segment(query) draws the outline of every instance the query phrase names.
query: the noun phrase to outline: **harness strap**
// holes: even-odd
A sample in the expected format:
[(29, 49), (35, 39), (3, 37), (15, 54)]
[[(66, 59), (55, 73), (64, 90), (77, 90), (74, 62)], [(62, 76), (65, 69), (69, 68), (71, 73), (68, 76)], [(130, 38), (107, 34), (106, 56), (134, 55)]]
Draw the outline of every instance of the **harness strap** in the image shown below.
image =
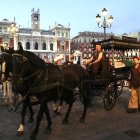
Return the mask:
[(60, 82), (55, 82), (57, 83), (52, 83), (48, 84), (50, 83), (36, 87), (32, 88), (29, 89), (29, 93), (33, 94), (36, 93), (43, 92), (47, 90), (51, 89), (55, 87), (60, 86)]

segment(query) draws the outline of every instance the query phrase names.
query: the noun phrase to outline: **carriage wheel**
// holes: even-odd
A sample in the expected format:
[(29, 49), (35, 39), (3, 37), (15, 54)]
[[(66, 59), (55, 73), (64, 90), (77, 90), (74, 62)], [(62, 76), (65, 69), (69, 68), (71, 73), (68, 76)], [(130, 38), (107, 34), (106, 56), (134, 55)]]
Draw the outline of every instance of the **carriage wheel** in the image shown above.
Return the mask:
[(117, 80), (117, 97), (121, 95), (123, 89), (124, 81), (123, 80), (119, 80), (118, 82)]
[(114, 87), (114, 83), (110, 83), (112, 84), (108, 84), (110, 85), (107, 87), (105, 95), (103, 99), (104, 108), (108, 111), (112, 109), (114, 106), (116, 102), (117, 97), (115, 88)]

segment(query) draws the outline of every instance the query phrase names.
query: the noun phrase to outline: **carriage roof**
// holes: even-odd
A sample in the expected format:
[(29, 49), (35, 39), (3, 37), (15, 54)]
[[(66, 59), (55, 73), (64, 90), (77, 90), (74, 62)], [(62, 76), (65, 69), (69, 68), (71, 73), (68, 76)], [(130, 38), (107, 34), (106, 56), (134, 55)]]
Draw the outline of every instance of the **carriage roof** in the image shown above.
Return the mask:
[(140, 42), (137, 41), (137, 38), (127, 37), (123, 36), (122, 39), (112, 37), (106, 40), (95, 42), (90, 43), (93, 44), (97, 44), (95, 43), (100, 44), (102, 45), (104, 49), (111, 49), (113, 47), (115, 49), (121, 50), (136, 49), (140, 49)]

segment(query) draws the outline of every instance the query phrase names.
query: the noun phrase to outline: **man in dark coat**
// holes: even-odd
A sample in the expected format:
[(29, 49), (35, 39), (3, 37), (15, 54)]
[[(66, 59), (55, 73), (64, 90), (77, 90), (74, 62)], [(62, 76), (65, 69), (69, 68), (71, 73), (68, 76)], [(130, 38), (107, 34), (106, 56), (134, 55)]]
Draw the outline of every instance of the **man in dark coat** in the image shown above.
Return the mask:
[(131, 70), (130, 82), (131, 92), (130, 101), (129, 99), (128, 107), (126, 111), (128, 113), (132, 113), (138, 111), (136, 110), (140, 110), (140, 68), (139, 59), (136, 55), (134, 58), (133, 56), (134, 66)]

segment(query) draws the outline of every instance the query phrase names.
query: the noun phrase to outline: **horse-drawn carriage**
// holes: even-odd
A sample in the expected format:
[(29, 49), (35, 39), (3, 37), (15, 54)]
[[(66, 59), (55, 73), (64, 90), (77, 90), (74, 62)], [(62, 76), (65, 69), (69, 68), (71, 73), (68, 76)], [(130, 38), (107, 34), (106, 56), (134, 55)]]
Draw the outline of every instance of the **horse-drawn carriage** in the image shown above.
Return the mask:
[[(14, 84), (15, 90), (19, 92), (23, 97), (22, 101), (23, 105), (21, 114), (22, 118), (20, 126), (17, 133), (23, 134), (24, 130), (23, 129), (25, 122), (25, 118), (27, 107), (29, 108), (31, 115), (33, 115), (30, 100), (30, 96), (33, 95), (39, 99), (40, 107), (38, 112), (36, 125), (31, 135), (31, 140), (35, 140), (39, 129), (40, 122), (45, 112), (48, 123), (46, 130), (49, 134), (51, 132), (51, 128), (52, 122), (47, 103), (55, 99), (61, 99), (58, 97), (62, 97), (67, 102), (69, 106), (62, 123), (67, 124), (68, 120), (74, 100), (75, 93), (73, 93), (74, 89), (78, 86), (80, 91), (79, 94), (83, 103), (84, 107), (83, 112), (80, 118), (80, 122), (84, 122), (86, 116), (86, 112), (89, 102), (93, 96), (103, 94), (103, 100), (105, 109), (108, 110), (112, 109), (114, 106), (117, 98), (121, 93), (123, 85), (122, 80), (128, 80), (130, 67), (115, 68), (114, 61), (114, 57), (115, 41), (110, 40), (106, 40), (104, 45), (104, 42), (100, 42), (104, 47), (104, 49), (109, 46), (112, 50), (112, 65), (111, 67), (109, 59), (102, 62), (102, 69), (100, 74), (93, 77), (91, 73), (78, 64), (73, 65), (69, 65), (65, 67), (60, 68), (60, 67), (53, 64), (47, 64), (40, 58), (31, 52), (25, 51), (21, 48), (19, 50), (10, 52), (11, 51), (4, 51), (2, 54), (3, 61), (6, 61), (7, 66), (6, 68), (12, 71), (12, 78)], [(129, 46), (139, 48), (140, 44), (134, 43)], [(120, 44), (117, 48), (122, 49)], [(107, 45), (106, 41), (109, 41), (109, 44)], [(4, 72), (1, 74), (5, 74), (5, 70)], [(126, 46), (128, 45), (126, 42)]]
[[(107, 111), (111, 110), (114, 106), (116, 102), (117, 99), (121, 93), (123, 88), (124, 82), (124, 80), (128, 80), (130, 73), (130, 67), (124, 67), (116, 68), (110, 65), (110, 64), (109, 60), (105, 60), (103, 61), (102, 62), (102, 69), (100, 74), (95, 75), (94, 76), (91, 68), (87, 68), (87, 70), (89, 74), (90, 79), (86, 81), (85, 82), (87, 86), (88, 90), (88, 93), (89, 103), (91, 103), (95, 95), (96, 96), (100, 96), (103, 103), (104, 107)], [(82, 98), (80, 98), (81, 100), (82, 102)]]
[[(86, 80), (85, 82), (88, 88), (88, 96), (91, 103), (94, 96), (101, 96), (104, 106), (105, 109), (109, 111), (110, 110), (114, 107), (115, 104), (117, 99), (121, 93), (123, 89), (124, 83), (124, 81), (128, 80), (130, 73), (131, 66), (133, 66), (133, 62), (130, 60), (128, 60), (128, 58), (131, 59), (132, 57), (132, 53), (130, 57), (128, 53), (127, 56), (125, 53), (129, 51), (127, 50), (134, 49), (139, 49), (140, 47), (140, 43), (130, 40), (131, 41), (125, 40), (123, 40), (111, 38), (110, 39), (98, 42), (99, 43), (103, 46), (103, 48), (105, 51), (106, 52), (110, 49), (111, 57), (108, 56), (108, 59), (102, 61), (102, 67), (101, 71), (99, 75), (93, 75), (92, 69), (88, 68), (87, 69), (88, 72), (90, 76), (90, 78), (87, 82)], [(138, 52), (140, 52), (135, 50), (137, 53), (133, 55), (139, 55)], [(119, 53), (120, 54), (116, 56), (115, 52)], [(120, 59), (119, 61), (115, 61), (118, 59)], [(97, 42), (93, 42), (93, 44), (95, 43)]]

